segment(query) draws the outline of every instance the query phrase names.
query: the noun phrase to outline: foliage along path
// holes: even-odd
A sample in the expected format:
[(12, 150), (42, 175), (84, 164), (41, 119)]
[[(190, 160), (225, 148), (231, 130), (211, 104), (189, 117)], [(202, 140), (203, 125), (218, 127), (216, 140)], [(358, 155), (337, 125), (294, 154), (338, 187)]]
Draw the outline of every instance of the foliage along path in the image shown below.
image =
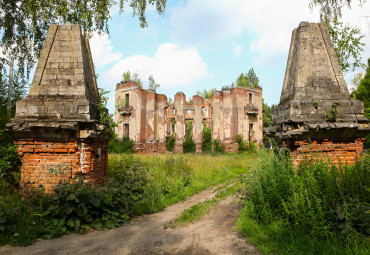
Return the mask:
[(262, 254), (252, 245), (247, 243), (244, 237), (233, 231), (234, 226), (239, 214), (241, 207), (241, 203), (232, 196), (220, 201), (217, 205), (210, 213), (194, 223), (183, 227), (178, 227), (174, 229), (164, 227), (179, 216), (183, 211), (200, 202), (212, 199), (217, 192), (217, 187), (213, 187), (191, 197), (184, 202), (172, 205), (161, 212), (154, 214), (146, 215), (134, 218), (129, 224), (115, 229), (104, 231), (94, 231), (85, 235), (73, 234), (68, 235), (52, 240), (41, 240), (27, 247), (12, 247), (8, 245), (0, 247), (0, 254), (73, 254), (128, 254), (133, 255), (156, 254), (170, 255), (173, 254), (195, 254), (199, 255), (214, 254)]

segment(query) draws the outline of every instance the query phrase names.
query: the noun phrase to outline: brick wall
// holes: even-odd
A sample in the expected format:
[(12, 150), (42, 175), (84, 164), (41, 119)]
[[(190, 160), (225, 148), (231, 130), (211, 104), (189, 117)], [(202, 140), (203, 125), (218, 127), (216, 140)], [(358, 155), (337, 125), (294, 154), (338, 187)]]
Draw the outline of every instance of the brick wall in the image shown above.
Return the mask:
[(82, 177), (88, 182), (95, 184), (102, 184), (107, 174), (108, 154), (106, 141), (91, 140), (87, 141), (69, 140), (60, 140), (48, 141), (40, 139), (20, 139), (15, 142), (18, 146), (18, 153), (22, 161), (21, 172), (21, 189), (43, 188), (48, 192), (54, 188), (62, 181), (77, 177)]
[(337, 138), (335, 139), (315, 139), (310, 141), (307, 139), (289, 141), (286, 146), (291, 149), (293, 155), (294, 161), (294, 165), (296, 166), (305, 159), (311, 159), (312, 155), (317, 159), (322, 159), (326, 162), (329, 158), (334, 165), (339, 163), (353, 165), (356, 160), (360, 159), (361, 155), (363, 151), (363, 145), (366, 138), (343, 138), (339, 139)]

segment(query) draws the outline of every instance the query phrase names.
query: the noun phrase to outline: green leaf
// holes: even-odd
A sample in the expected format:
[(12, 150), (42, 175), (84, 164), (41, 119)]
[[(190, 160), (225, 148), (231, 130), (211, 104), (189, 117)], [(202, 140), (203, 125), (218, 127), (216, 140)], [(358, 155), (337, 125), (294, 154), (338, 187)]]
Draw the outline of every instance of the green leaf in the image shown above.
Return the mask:
[(68, 219), (67, 224), (66, 222), (67, 226), (68, 226), (72, 228), (76, 225), (75, 224), (73, 220), (74, 219)]

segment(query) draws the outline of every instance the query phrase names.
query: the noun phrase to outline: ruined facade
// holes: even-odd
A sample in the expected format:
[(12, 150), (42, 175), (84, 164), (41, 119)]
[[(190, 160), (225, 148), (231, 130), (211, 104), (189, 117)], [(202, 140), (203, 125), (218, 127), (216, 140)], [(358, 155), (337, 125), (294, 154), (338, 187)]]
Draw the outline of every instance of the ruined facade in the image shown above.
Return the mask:
[(104, 128), (99, 122), (98, 110), (99, 98), (92, 59), (88, 41), (83, 34), (79, 25), (51, 25), (46, 38), (38, 63), (34, 77), (27, 97), (16, 104), (16, 113), (14, 119), (8, 125), (8, 129), (12, 134), (18, 147), (18, 153), (22, 161), (21, 174), (21, 188), (36, 188), (43, 187), (47, 191), (51, 190), (61, 181), (83, 175), (86, 181), (94, 183), (101, 183), (107, 173), (107, 139), (102, 132)]
[(360, 157), (363, 150), (363, 143), (369, 130), (368, 119), (364, 117), (364, 108), (362, 102), (351, 99), (332, 43), (325, 23), (315, 23), (301, 22), (298, 28), (293, 31), (283, 87), (279, 105), (274, 109), (273, 116), (274, 126), (265, 130), (268, 135), (278, 140), (282, 146), (283, 142), (293, 153), (296, 166), (304, 157), (310, 157), (310, 152), (316, 153), (324, 158), (330, 157), (333, 163), (344, 162), (352, 164)]
[(186, 101), (185, 93), (179, 92), (175, 95), (173, 103), (168, 103), (166, 95), (158, 94), (153, 90), (146, 90), (139, 87), (135, 82), (129, 81), (125, 81), (117, 84), (115, 94), (116, 106), (115, 121), (119, 123), (116, 132), (119, 138), (127, 136), (134, 140), (136, 152), (166, 152), (166, 137), (175, 137), (175, 152), (182, 152), (185, 138), (185, 121), (192, 121), (192, 138), (196, 145), (196, 153), (202, 152), (203, 126), (211, 127), (212, 139), (219, 139), (225, 147), (225, 151), (230, 152), (236, 152), (238, 145), (236, 142), (236, 135), (242, 134), (245, 140), (260, 143), (262, 139), (262, 88), (251, 88), (237, 87), (230, 90), (216, 91), (209, 100), (197, 95), (193, 96), (191, 103)]

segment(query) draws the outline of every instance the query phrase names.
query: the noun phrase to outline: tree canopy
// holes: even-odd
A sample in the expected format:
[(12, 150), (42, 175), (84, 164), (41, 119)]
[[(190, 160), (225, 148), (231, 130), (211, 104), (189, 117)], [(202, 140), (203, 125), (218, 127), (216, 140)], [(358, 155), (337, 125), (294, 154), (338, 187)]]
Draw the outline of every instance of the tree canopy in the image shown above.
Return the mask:
[(140, 88), (143, 88), (143, 84), (140, 78), (139, 77), (138, 73), (136, 72), (132, 74), (131, 73), (129, 70), (125, 72), (124, 72), (122, 76), (122, 81), (133, 81), (137, 83)]
[(253, 68), (252, 68), (247, 72), (249, 73), (241, 73), (237, 79), (236, 80), (236, 86), (245, 87), (260, 87), (259, 83), (259, 79), (256, 74)]
[(214, 88), (209, 90), (205, 89), (202, 91), (197, 91), (196, 94), (197, 95), (202, 97), (206, 99), (210, 99), (213, 94), (216, 90), (216, 88)]
[(363, 78), (357, 88), (352, 94), (352, 98), (359, 100), (364, 102), (365, 114), (366, 117), (370, 119), (370, 57), (368, 60), (368, 65), (367, 67), (365, 76)]
[(33, 0), (0, 0), (0, 23), (1, 45), (4, 57), (0, 57), (0, 68), (3, 73), (4, 65), (8, 65), (12, 58), (16, 60), (20, 74), (24, 74), (25, 69), (27, 74), (34, 65), (38, 58), (50, 24), (80, 24), (87, 34), (96, 31), (100, 33), (104, 32), (109, 34), (108, 21), (111, 17), (111, 7), (118, 3), (120, 12), (123, 13), (127, 6), (133, 9), (133, 15), (139, 18), (141, 27), (147, 26), (147, 22), (145, 16), (145, 12), (148, 5), (155, 5), (158, 13), (163, 14), (166, 4), (166, 0), (131, 0), (128, 4), (126, 0)]
[(361, 7), (367, 0), (311, 0), (310, 3), (310, 7), (311, 9), (316, 6), (320, 7), (320, 12), (322, 20), (326, 17), (332, 17), (336, 16), (341, 17), (342, 15), (342, 8), (345, 6), (351, 8), (351, 3), (356, 2), (358, 2)]
[(339, 21), (338, 16), (331, 17), (333, 18), (326, 17), (324, 19), (328, 29), (337, 56), (343, 72), (354, 71), (358, 67), (366, 67), (362, 62), (361, 52), (363, 52), (363, 48), (365, 45), (361, 40), (365, 37), (361, 33), (360, 28), (356, 27), (352, 28), (349, 25)]

